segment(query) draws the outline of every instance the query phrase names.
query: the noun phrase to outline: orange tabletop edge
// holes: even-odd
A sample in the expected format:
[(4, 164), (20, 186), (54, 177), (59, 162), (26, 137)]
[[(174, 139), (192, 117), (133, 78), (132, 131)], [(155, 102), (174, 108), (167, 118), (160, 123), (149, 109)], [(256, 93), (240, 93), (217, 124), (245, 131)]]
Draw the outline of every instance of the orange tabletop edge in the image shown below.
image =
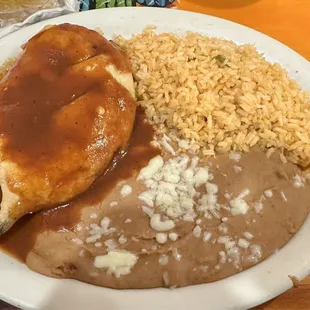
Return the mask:
[(266, 34), (280, 41), (293, 49), (309, 60), (310, 60), (310, 40), (308, 40), (310, 33), (310, 0), (181, 0), (179, 6), (181, 9), (191, 11), (208, 14), (230, 20), (250, 27)]

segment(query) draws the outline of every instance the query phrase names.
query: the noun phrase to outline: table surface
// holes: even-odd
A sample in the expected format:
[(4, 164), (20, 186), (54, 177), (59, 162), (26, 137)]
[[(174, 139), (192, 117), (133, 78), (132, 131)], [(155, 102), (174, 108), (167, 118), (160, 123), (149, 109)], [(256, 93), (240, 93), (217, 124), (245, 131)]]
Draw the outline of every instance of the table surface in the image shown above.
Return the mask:
[[(310, 29), (310, 19), (309, 15), (310, 9), (310, 0), (181, 0), (179, 5), (181, 9), (203, 13), (220, 17), (248, 26), (264, 33), (282, 42), (310, 60), (310, 43), (309, 39)], [(273, 310), (280, 309), (284, 310), (303, 309), (310, 309), (310, 277), (303, 281), (297, 286), (275, 299), (254, 309), (259, 310)], [(0, 309), (10, 309), (9, 307), (2, 305), (0, 301)]]
[[(309, 39), (310, 29), (310, 0), (181, 0), (180, 5), (181, 9), (203, 13), (227, 19), (247, 26), (262, 32), (280, 41), (295, 50), (310, 61), (310, 43)], [(284, 310), (303, 309), (310, 309), (310, 276), (296, 287), (283, 294), (277, 298), (255, 309), (272, 310), (280, 309)]]

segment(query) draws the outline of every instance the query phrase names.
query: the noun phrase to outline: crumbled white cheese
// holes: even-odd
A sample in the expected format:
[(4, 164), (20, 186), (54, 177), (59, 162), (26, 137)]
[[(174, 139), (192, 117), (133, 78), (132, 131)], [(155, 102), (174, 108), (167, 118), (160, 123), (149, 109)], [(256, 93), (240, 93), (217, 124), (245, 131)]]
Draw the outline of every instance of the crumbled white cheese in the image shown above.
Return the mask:
[(212, 236), (212, 233), (210, 232), (204, 232), (203, 237), (203, 241), (206, 242), (210, 240)]
[(124, 223), (127, 224), (132, 222), (133, 221), (129, 218), (128, 218), (126, 219), (125, 219)]
[(260, 246), (258, 245), (254, 245), (256, 244), (252, 245), (251, 245), (250, 249), (252, 254), (256, 256), (259, 260), (262, 256), (262, 250)]
[(239, 162), (241, 158), (241, 154), (235, 152), (231, 152), (229, 155), (229, 159), (230, 159), (236, 162)]
[(223, 223), (219, 225), (218, 229), (221, 233), (226, 234), (228, 233), (228, 226), (225, 224)]
[(248, 256), (247, 259), (255, 263), (257, 263), (262, 257), (262, 250), (260, 246), (255, 244), (250, 246), (250, 251), (251, 255)]
[(169, 260), (168, 256), (163, 254), (164, 255), (160, 255), (158, 261), (160, 265), (167, 265), (169, 261)]
[(164, 162), (163, 158), (159, 155), (151, 159), (146, 167), (142, 168), (138, 176), (138, 180), (144, 180), (152, 178), (156, 172), (162, 168), (164, 164)]
[(206, 204), (212, 206), (214, 206), (217, 202), (217, 196), (211, 193), (211, 194), (209, 193), (206, 195), (203, 196), (206, 198)]
[(186, 183), (193, 183), (194, 171), (194, 170), (189, 168), (187, 169), (183, 172), (183, 178)]
[(220, 236), (219, 238), (218, 236), (217, 242), (221, 244), (225, 244), (228, 240), (229, 241), (230, 238), (227, 236)]
[[(146, 167), (142, 169), (137, 179), (143, 181), (148, 190), (139, 195), (139, 199), (143, 201), (148, 207), (154, 207), (154, 205), (171, 218), (176, 218), (189, 215), (188, 214), (194, 215), (195, 198), (199, 197), (200, 193), (196, 188), (208, 181), (208, 168), (196, 167), (198, 163), (198, 159), (192, 159), (191, 166), (189, 156), (182, 154), (164, 162), (161, 156), (152, 159)], [(216, 191), (216, 185), (210, 185), (211, 191)]]
[(150, 191), (146, 191), (142, 193), (138, 196), (139, 199), (144, 202), (147, 206), (152, 207), (154, 207), (154, 201), (156, 196), (156, 192), (153, 190), (148, 190)]
[(293, 186), (297, 188), (305, 187), (304, 186), (305, 178), (298, 175), (295, 175), (293, 178)]
[(101, 238), (101, 235), (99, 234), (95, 235), (93, 235), (89, 237), (87, 237), (85, 241), (87, 242), (85, 243), (94, 243)]
[(284, 192), (282, 190), (281, 193), (280, 193), (282, 198), (284, 202), (287, 202), (287, 198)]
[(123, 235), (121, 235), (118, 240), (119, 243), (121, 244), (125, 244), (127, 242), (127, 238)]
[(196, 188), (197, 187), (201, 185), (204, 184), (208, 181), (209, 177), (208, 168), (201, 168), (203, 167), (199, 168), (195, 175), (194, 174), (193, 180)]
[(238, 246), (242, 248), (246, 249), (248, 248), (250, 244), (247, 240), (240, 238), (238, 241)]
[(101, 242), (97, 242), (93, 245), (95, 245), (95, 247), (101, 247), (102, 245), (102, 243)]
[(220, 262), (221, 264), (225, 264), (227, 259), (226, 253), (223, 251), (221, 251), (218, 253), (220, 257)]
[(272, 190), (265, 190), (264, 192), (264, 196), (267, 198), (271, 198), (273, 195), (273, 194)]
[(194, 212), (191, 212), (187, 213), (181, 218), (185, 221), (190, 222), (194, 222), (195, 218), (196, 218), (196, 214)]
[(264, 207), (262, 203), (263, 202), (256, 202), (254, 208), (256, 213), (258, 213), (262, 212), (262, 211)]
[(150, 222), (150, 226), (156, 231), (160, 232), (167, 231), (174, 228), (175, 226), (175, 224), (173, 220), (166, 220), (162, 221), (161, 218), (162, 217), (158, 214), (155, 214), (151, 216)]
[(248, 211), (249, 207), (245, 200), (244, 200), (240, 198), (235, 198), (230, 201), (231, 210), (231, 214), (233, 215), (246, 214)]
[(75, 224), (74, 231), (79, 232), (83, 229), (83, 227), (79, 222), (76, 226)]
[(169, 286), (169, 276), (168, 272), (165, 271), (163, 274), (163, 280), (166, 287)]
[(167, 151), (173, 155), (174, 156), (175, 156), (175, 152), (173, 148), (169, 143), (170, 142), (167, 142), (172, 140), (164, 134), (162, 139), (160, 143), (166, 150)]
[(234, 258), (238, 258), (239, 254), (239, 251), (236, 245), (236, 242), (232, 240), (233, 239), (227, 236), (220, 236), (217, 240), (217, 242), (224, 245), (227, 253), (230, 256)]
[(104, 243), (107, 248), (108, 253), (109, 252), (115, 249), (116, 249), (116, 244), (114, 240), (110, 239), (109, 239), (104, 242)]
[(191, 169), (195, 169), (197, 166), (199, 161), (199, 157), (197, 156), (196, 156), (192, 158), (190, 166)]
[(198, 203), (197, 210), (205, 213), (205, 217), (209, 217), (207, 215), (209, 211), (211, 212), (213, 216), (219, 217), (219, 215), (217, 213), (218, 210), (219, 212), (220, 206), (217, 202), (217, 195), (213, 193), (212, 189), (211, 192), (208, 192), (202, 196), (198, 201)]
[(84, 242), (80, 239), (78, 238), (74, 238), (70, 240), (72, 241), (72, 242), (78, 245), (82, 245), (83, 243)]
[[(91, 243), (97, 241), (99, 238), (100, 240), (101, 235), (109, 235), (115, 232), (116, 230), (116, 228), (112, 227), (109, 228), (110, 223), (110, 219), (107, 217), (105, 217), (101, 220), (100, 225), (100, 226), (96, 224), (90, 224), (90, 226), (91, 230), (89, 232), (92, 237), (88, 237), (86, 240), (87, 243)], [(100, 237), (95, 237), (98, 236)]]
[(181, 253), (180, 255), (177, 248), (172, 248), (172, 254), (175, 260), (180, 261), (182, 257)]
[(247, 196), (249, 195), (250, 191), (248, 188), (245, 188), (238, 196), (239, 199), (243, 199)]
[(233, 168), (235, 172), (236, 174), (237, 172), (237, 174), (242, 172), (242, 167), (235, 165), (234, 164)]
[(118, 202), (116, 201), (111, 201), (110, 203), (110, 207), (114, 207), (118, 205)]
[(154, 213), (153, 209), (150, 208), (146, 206), (142, 206), (142, 210), (145, 214), (151, 218), (152, 217)]
[(201, 219), (197, 219), (196, 222), (197, 225), (199, 225), (203, 222), (202, 221)]
[(96, 232), (96, 234), (99, 229), (100, 231), (100, 226), (94, 223), (93, 223), (89, 225), (90, 228), (97, 231)]
[(244, 232), (243, 235), (246, 239), (251, 240), (252, 240), (254, 236), (252, 236), (254, 235), (249, 232)]
[[(209, 181), (213, 181), (214, 179), (214, 175), (211, 173), (209, 173)], [(222, 174), (226, 177), (228, 176), (226, 174)]]
[(132, 268), (136, 263), (138, 259), (138, 257), (134, 254), (127, 251), (110, 251), (107, 255), (97, 256), (95, 258), (94, 262), (94, 266), (99, 269), (107, 268), (108, 273), (113, 274), (117, 277), (119, 277), (122, 275), (126, 275), (130, 273)]
[(218, 185), (208, 182), (206, 184), (206, 190), (208, 194), (215, 194), (213, 195), (217, 194), (219, 189), (218, 190)]
[(230, 200), (231, 199), (231, 195), (229, 193), (225, 193), (224, 196), (225, 199)]
[(106, 231), (107, 231), (110, 224), (110, 219), (108, 217), (104, 217), (101, 221), (100, 224), (102, 228), (106, 229)]
[(199, 225), (196, 225), (193, 230), (193, 234), (196, 238), (200, 238), (201, 234), (201, 229)]
[(126, 184), (122, 186), (120, 193), (122, 197), (125, 197), (131, 194), (132, 192), (132, 187), (127, 184)]
[(176, 241), (178, 238), (178, 234), (173, 232), (171, 233), (169, 233), (169, 239), (172, 241)]
[(227, 222), (228, 220), (228, 218), (226, 217), (224, 217), (220, 220), (223, 222)]
[(156, 236), (155, 237), (157, 242), (161, 244), (163, 244), (167, 242), (167, 234), (165, 233), (156, 233)]

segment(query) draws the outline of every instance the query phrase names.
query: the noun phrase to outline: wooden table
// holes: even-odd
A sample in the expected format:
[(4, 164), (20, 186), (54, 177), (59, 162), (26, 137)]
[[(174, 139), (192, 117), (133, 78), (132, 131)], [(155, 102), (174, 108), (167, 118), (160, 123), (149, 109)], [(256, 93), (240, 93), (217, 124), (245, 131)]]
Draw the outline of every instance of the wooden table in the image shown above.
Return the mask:
[[(310, 0), (181, 0), (180, 5), (181, 9), (203, 13), (227, 19), (248, 26), (264, 33), (282, 42), (310, 60)], [(263, 305), (256, 308), (257, 309), (271, 310), (280, 309), (284, 310), (303, 309), (310, 309), (310, 276), (297, 286), (277, 298)]]

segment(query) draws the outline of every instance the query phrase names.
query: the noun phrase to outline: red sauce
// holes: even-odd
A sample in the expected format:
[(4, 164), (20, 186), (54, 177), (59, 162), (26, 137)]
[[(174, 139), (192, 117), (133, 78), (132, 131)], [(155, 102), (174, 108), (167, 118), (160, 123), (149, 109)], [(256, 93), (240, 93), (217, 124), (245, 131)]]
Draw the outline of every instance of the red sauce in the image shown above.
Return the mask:
[[(127, 148), (135, 117), (136, 102), (127, 88), (131, 86), (119, 83), (116, 74), (124, 79), (124, 74), (130, 73), (129, 61), (120, 50), (95, 31), (76, 25), (65, 24), (54, 26), (39, 33), (27, 42), (24, 52), (10, 72), (0, 83), (0, 116), (1, 160), (7, 160), (9, 169), (4, 175), (10, 191), (18, 195), (18, 201), (10, 204), (7, 215), (2, 209), (3, 218), (0, 222), (0, 233), (4, 232), (18, 219), (25, 214), (42, 210), (66, 203), (80, 193), (88, 189), (97, 177), (107, 169), (115, 154)], [(111, 74), (107, 68), (110, 64), (116, 73)]]
[[(8, 217), (2, 208), (0, 226), (0, 234), (8, 229), (14, 222), (25, 214), (33, 212), (35, 215), (26, 215), (4, 235), (0, 239), (1, 247), (24, 262), (27, 254), (31, 249), (38, 233), (47, 230), (59, 231), (71, 229), (79, 219), (81, 208), (99, 201), (115, 186), (118, 181), (130, 177), (158, 152), (148, 144), (153, 138), (153, 128), (145, 122), (143, 112), (138, 112), (135, 119), (136, 102), (126, 87), (131, 87), (118, 82), (119, 77), (131, 72), (128, 59), (118, 48), (96, 32), (77, 25), (64, 24), (50, 27), (37, 34), (25, 44), (23, 53), (11, 70), (0, 82), (0, 115), (1, 161), (8, 160), (10, 169), (4, 177), (10, 191), (18, 195), (18, 201), (8, 207)], [(114, 66), (113, 74), (107, 69), (109, 64)], [(131, 132), (136, 119), (135, 130)]]
[(159, 153), (158, 149), (153, 148), (150, 144), (154, 133), (153, 128), (146, 122), (142, 111), (138, 111), (134, 128), (129, 146), (126, 153), (115, 158), (107, 171), (101, 176), (96, 181), (90, 189), (82, 194), (66, 205), (58, 207), (48, 211), (44, 211), (31, 215), (26, 215), (15, 224), (7, 233), (0, 237), (0, 248), (21, 261), (25, 262), (27, 255), (32, 248), (39, 233), (50, 230), (57, 231), (62, 231), (71, 230), (80, 220), (80, 212), (83, 206), (92, 204), (100, 201), (116, 186), (117, 182), (135, 175), (140, 169), (146, 165), (148, 161)]
[[(104, 66), (108, 61), (124, 72), (130, 72), (130, 68), (126, 58), (117, 48), (96, 32), (76, 25), (64, 24), (46, 30), (31, 38), (26, 45), (24, 53), (0, 87), (0, 105), (1, 109), (0, 118), (0, 133), (7, 138), (4, 154), (20, 162), (24, 162), (32, 158), (43, 160), (46, 153), (50, 159), (54, 153), (58, 153), (62, 145), (71, 143), (80, 144), (81, 148), (89, 145), (94, 127), (94, 121), (97, 109), (104, 102), (112, 98), (116, 95), (120, 98), (124, 98), (125, 102), (134, 101), (126, 90), (107, 73)], [(61, 109), (78, 100), (87, 100), (87, 109), (83, 110), (83, 118), (78, 120), (73, 131), (69, 125), (66, 129), (57, 117)], [(86, 66), (96, 66), (99, 68), (87, 70)]]

